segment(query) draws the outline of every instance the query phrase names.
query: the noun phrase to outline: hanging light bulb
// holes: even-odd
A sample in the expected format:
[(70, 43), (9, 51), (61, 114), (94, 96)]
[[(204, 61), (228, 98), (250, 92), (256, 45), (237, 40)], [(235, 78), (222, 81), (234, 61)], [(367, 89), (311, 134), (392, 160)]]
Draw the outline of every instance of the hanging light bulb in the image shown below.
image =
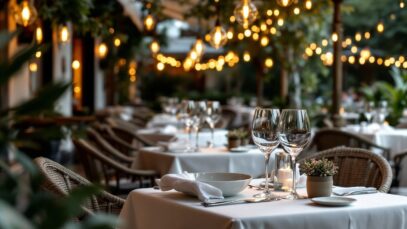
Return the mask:
[(38, 26), (35, 31), (35, 39), (38, 45), (39, 44), (42, 42), (43, 38), (43, 32), (41, 27), (39, 26)]
[(306, 0), (305, 3), (305, 8), (308, 10), (312, 9), (312, 5), (313, 5), (311, 0)]
[(258, 15), (258, 11), (256, 7), (251, 1), (252, 0), (242, 0), (236, 7), (234, 10), (234, 15), (239, 24), (241, 24), (244, 28), (248, 28), (256, 19)]
[(68, 42), (70, 38), (69, 31), (68, 27), (66, 25), (62, 25), (59, 30), (59, 40), (63, 43), (64, 43)]
[(227, 35), (225, 31), (220, 24), (220, 22), (218, 18), (215, 25), (215, 26), (210, 33), (211, 38), (210, 41), (211, 46), (215, 48), (216, 49), (218, 49), (223, 46), (227, 43)]
[(277, 4), (283, 7), (287, 7), (291, 5), (294, 1), (292, 0), (276, 0)]
[(377, 30), (380, 34), (381, 33), (384, 31), (384, 26), (383, 22), (379, 22), (377, 26)]
[(201, 38), (197, 38), (197, 39), (194, 44), (193, 47), (199, 57), (201, 57), (203, 54), (205, 49), (205, 45), (202, 39)]
[(155, 26), (156, 22), (154, 18), (151, 14), (149, 14), (145, 17), (144, 22), (144, 29), (149, 32), (153, 30)]
[(98, 54), (100, 58), (105, 58), (107, 54), (108, 50), (108, 48), (106, 44), (105, 43), (101, 43), (100, 45), (99, 43), (98, 50)]
[(404, 8), (405, 7), (405, 3), (404, 0), (401, 0), (399, 4), (400, 8)]
[(245, 51), (243, 55), (243, 59), (245, 62), (249, 62), (251, 59), (250, 53), (247, 51)]
[(15, 7), (14, 12), (14, 18), (16, 21), (16, 23), (25, 27), (32, 24), (36, 19), (37, 17), (37, 11), (33, 5), (32, 3), (27, 0), (25, 0)]
[(151, 51), (153, 55), (155, 55), (160, 51), (160, 47), (159, 43), (155, 40), (153, 40), (150, 45), (150, 51)]

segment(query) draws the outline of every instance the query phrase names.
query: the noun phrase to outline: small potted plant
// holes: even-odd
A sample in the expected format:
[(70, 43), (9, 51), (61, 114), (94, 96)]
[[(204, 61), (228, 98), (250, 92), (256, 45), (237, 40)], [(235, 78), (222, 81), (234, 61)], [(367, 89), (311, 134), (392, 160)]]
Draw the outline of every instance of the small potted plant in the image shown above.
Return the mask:
[(309, 198), (318, 197), (330, 196), (332, 192), (333, 180), (333, 176), (338, 172), (338, 167), (331, 161), (324, 158), (319, 160), (314, 159), (308, 160), (301, 164), (300, 168), (307, 176), (307, 192)]
[(243, 129), (238, 129), (237, 132), (239, 136), (240, 140), (240, 145), (248, 145), (249, 143), (249, 132), (247, 130)]
[(240, 135), (238, 130), (232, 130), (228, 132), (226, 136), (227, 136), (228, 142), (228, 149), (235, 148), (235, 147), (239, 147), (241, 143)]

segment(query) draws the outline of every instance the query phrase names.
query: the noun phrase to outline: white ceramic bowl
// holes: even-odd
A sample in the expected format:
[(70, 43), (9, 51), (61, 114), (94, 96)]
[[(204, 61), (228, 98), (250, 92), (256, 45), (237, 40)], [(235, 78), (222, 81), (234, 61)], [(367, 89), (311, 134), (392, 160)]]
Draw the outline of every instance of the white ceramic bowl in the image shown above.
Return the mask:
[(212, 173), (198, 173), (195, 175), (197, 181), (203, 182), (218, 188), (220, 189), (225, 197), (229, 196), (233, 196), (244, 190), (250, 182), (252, 178), (250, 175), (238, 173), (221, 173), (216, 172)]

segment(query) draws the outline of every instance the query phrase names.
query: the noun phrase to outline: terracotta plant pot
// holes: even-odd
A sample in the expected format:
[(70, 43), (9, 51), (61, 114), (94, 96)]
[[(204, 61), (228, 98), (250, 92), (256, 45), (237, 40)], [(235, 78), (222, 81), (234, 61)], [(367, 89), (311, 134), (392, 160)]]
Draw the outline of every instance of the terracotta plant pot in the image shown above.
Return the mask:
[(239, 147), (241, 143), (241, 140), (237, 138), (228, 138), (228, 149), (235, 148), (235, 147)]
[(307, 190), (308, 196), (309, 198), (320, 197), (326, 197), (331, 195), (332, 191), (333, 181), (333, 177), (331, 176), (324, 177), (314, 176), (308, 176), (307, 179)]

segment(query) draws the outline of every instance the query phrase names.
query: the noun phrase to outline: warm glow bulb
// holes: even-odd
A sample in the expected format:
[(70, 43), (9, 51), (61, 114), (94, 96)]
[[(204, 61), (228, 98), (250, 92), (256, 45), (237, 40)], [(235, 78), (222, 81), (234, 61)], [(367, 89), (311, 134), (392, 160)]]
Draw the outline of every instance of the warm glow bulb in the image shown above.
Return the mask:
[(108, 50), (108, 48), (106, 44), (105, 43), (101, 43), (100, 45), (99, 43), (98, 49), (98, 53), (100, 58), (102, 58), (106, 57)]
[(157, 63), (157, 67), (156, 65), (158, 71), (163, 71), (165, 67), (165, 65), (161, 62)]
[(29, 26), (30, 25), (36, 20), (37, 16), (37, 11), (33, 5), (27, 0), (25, 0), (23, 1), (15, 7), (13, 14), (14, 14), (14, 18), (16, 21), (16, 23), (25, 27)]
[(400, 8), (404, 8), (405, 6), (405, 5), (404, 1), (400, 1)]
[(383, 22), (379, 22), (377, 26), (377, 30), (380, 34), (381, 33), (384, 31), (384, 26)]
[(145, 17), (144, 22), (144, 27), (146, 31), (152, 31), (154, 28), (156, 23), (154, 17), (150, 14), (149, 14)]
[(251, 1), (252, 0), (242, 0), (236, 7), (234, 10), (234, 15), (238, 23), (242, 25), (244, 28), (248, 28), (256, 19), (258, 15), (258, 11), (256, 7)]
[(291, 5), (294, 1), (292, 0), (276, 0), (277, 4), (283, 7), (287, 7)]
[(115, 38), (114, 40), (114, 44), (117, 48), (118, 47), (121, 45), (121, 40), (119, 38)]
[(60, 29), (60, 40), (63, 44), (64, 43), (68, 42), (70, 38), (69, 34), (69, 30), (67, 26), (62, 26)]
[(150, 45), (150, 50), (154, 55), (158, 53), (160, 51), (160, 47), (159, 43), (155, 40), (153, 40)]
[(271, 58), (267, 58), (265, 61), (265, 66), (268, 68), (272, 68), (274, 64), (273, 60)]
[(295, 15), (299, 15), (300, 13), (300, 9), (297, 7), (295, 7), (293, 11), (293, 12)]
[(211, 37), (210, 41), (210, 45), (216, 49), (218, 49), (223, 46), (227, 43), (227, 35), (225, 31), (219, 23), (218, 22), (214, 29), (210, 32)]
[(284, 19), (283, 18), (279, 18), (277, 21), (277, 23), (279, 26), (283, 26), (284, 24)]
[(311, 0), (306, 0), (305, 4), (305, 8), (308, 10), (312, 9), (312, 5), (313, 5)]
[(41, 27), (40, 26), (36, 28), (35, 32), (35, 36), (37, 44), (40, 44), (42, 42), (43, 38), (43, 32)]
[(356, 33), (355, 36), (355, 40), (357, 41), (361, 41), (362, 37), (363, 36), (359, 33)]
[(72, 63), (72, 67), (74, 70), (78, 70), (80, 67), (80, 62), (78, 60), (74, 60)]
[(269, 38), (267, 36), (263, 36), (260, 41), (261, 46), (265, 47), (266, 46), (269, 44)]
[(202, 56), (204, 52), (205, 48), (205, 45), (202, 39), (200, 38), (198, 38), (195, 42), (193, 47), (196, 52), (198, 56)]
[(250, 53), (246, 51), (245, 51), (243, 55), (243, 59), (245, 62), (249, 62), (251, 59)]
[(29, 67), (30, 72), (37, 72), (38, 70), (38, 65), (35, 63), (31, 63), (30, 62)]
[(333, 42), (337, 42), (339, 38), (337, 33), (335, 32), (333, 33), (331, 38)]

